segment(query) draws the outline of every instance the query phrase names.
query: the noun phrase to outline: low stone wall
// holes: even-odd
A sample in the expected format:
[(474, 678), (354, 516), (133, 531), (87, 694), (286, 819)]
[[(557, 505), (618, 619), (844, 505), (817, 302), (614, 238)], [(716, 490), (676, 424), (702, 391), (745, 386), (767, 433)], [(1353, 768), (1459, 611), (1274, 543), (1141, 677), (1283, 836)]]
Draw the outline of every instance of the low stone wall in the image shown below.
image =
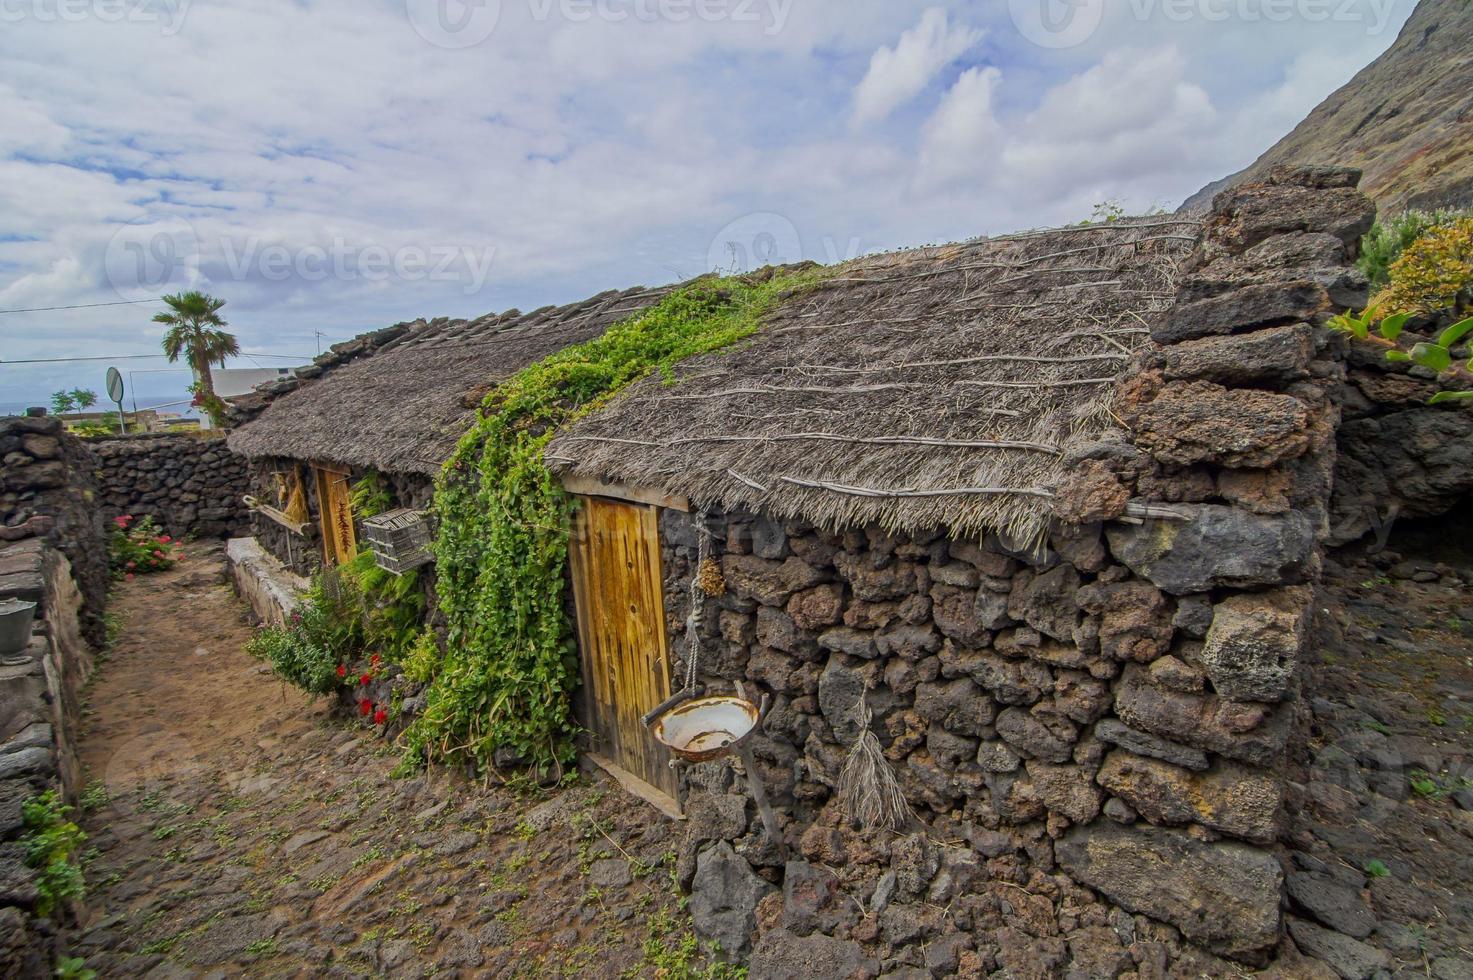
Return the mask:
[(153, 517), (171, 535), (221, 538), (239, 534), (248, 528), (248, 510), (241, 497), (250, 491), (246, 463), (227, 449), (223, 439), (186, 434), (157, 433), (91, 439), (89, 444), (97, 458), (97, 483), (103, 516), (108, 519), (124, 514)]
[[(84, 636), (95, 645), (101, 645), (105, 632), (103, 617), (109, 577), (106, 534), (93, 473), (97, 461), (83, 441), (69, 434), (56, 417), (0, 417), (0, 544), (39, 536), (66, 556), (83, 600), (80, 618)], [(19, 585), (10, 576), (31, 573), (8, 569), (0, 561), (0, 588)], [(25, 588), (40, 589), (39, 581), (25, 582)]]
[[(1281, 940), (1284, 869), (1278, 847), (1302, 723), (1301, 670), (1326, 532), (1343, 346), (1322, 324), (1333, 311), (1364, 303), (1364, 282), (1348, 263), (1373, 213), (1350, 171), (1284, 169), (1222, 195), (1185, 270), (1181, 297), (1120, 389), (1115, 411), (1128, 430), (1071, 450), (1069, 479), (1054, 501), (1059, 523), (1037, 549), (998, 537), (958, 540), (941, 531), (897, 536), (876, 528), (838, 532), (742, 513), (704, 515), (726, 589), (699, 616), (703, 675), (718, 689), (737, 681), (772, 696), (772, 708), (752, 745), (761, 774), (805, 861), (787, 860), (764, 836), (725, 763), (684, 772), (690, 818), (677, 863), (700, 928), (740, 955), (759, 919), (756, 903), (782, 881), (781, 934), (820, 932), (871, 944), (881, 960), (955, 932), (935, 909), (948, 906), (979, 961), (1021, 971), (1056, 932), (1033, 931), (1034, 942), (993, 945), (999, 910), (986, 882), (1010, 881), (1058, 903), (1035, 914), (1076, 923), (1093, 897), (1171, 925), (1190, 941), (1223, 956), (1261, 963)], [(838, 797), (841, 771), (868, 713), (888, 763), (920, 823), (892, 842), (852, 833)], [(660, 520), (668, 629), (681, 661), (700, 517), (665, 510)], [(815, 908), (812, 890), (833, 891), (832, 880), (851, 897)], [(850, 905), (879, 914), (862, 923)]]
[(297, 607), (300, 595), (310, 584), (308, 579), (290, 571), (274, 556), (264, 550), (256, 538), (232, 538), (226, 544), (226, 556), (235, 590), (251, 607), (258, 620), (267, 625), (282, 626)]
[(82, 636), (78, 614), (83, 604), (66, 557), (37, 536), (2, 547), (0, 561), (6, 568), (22, 568), (35, 587), (8, 576), (10, 585), (0, 585), (0, 599), (18, 598), (39, 603), (37, 619), (24, 662), (0, 665), (0, 974), (7, 976), (48, 976), (59, 951), (53, 922), (36, 917), (36, 871), (26, 866), (22, 842), (22, 802), (48, 789), (58, 788), (65, 799), (75, 804), (82, 778), (76, 747), (83, 689), (93, 669), (93, 652)]

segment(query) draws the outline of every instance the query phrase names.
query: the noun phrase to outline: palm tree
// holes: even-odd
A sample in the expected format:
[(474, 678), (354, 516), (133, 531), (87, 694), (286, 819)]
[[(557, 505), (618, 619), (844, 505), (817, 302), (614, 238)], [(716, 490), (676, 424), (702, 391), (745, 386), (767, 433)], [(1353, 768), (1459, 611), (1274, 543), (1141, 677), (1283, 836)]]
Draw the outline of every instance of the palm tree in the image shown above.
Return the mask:
[(207, 411), (216, 425), (220, 424), (221, 404), (214, 391), (210, 365), (224, 366), (225, 358), (240, 354), (236, 337), (222, 329), (228, 323), (218, 314), (226, 301), (195, 291), (163, 296), (170, 310), (155, 315), (152, 321), (169, 327), (162, 340), (162, 347), (170, 362), (176, 362), (185, 355), (195, 375), (197, 400)]

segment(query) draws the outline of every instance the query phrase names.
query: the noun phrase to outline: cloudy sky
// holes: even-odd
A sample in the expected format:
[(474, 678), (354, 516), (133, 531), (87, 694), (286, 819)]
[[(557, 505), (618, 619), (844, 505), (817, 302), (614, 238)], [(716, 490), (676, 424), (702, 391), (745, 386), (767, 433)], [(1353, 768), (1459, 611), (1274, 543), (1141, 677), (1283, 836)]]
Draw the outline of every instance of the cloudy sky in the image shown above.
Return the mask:
[[(827, 262), (866, 252), (1079, 220), (1108, 199), (1133, 212), (1175, 204), (1204, 183), (1247, 164), (1392, 42), (1414, 3), (1398, 0), (734, 0), (0, 0), (0, 311), (143, 300), (177, 288), (200, 288), (227, 299), (230, 325), (261, 366), (400, 320), (564, 303), (610, 287), (671, 282), (707, 271), (805, 257)], [(0, 314), (0, 360), (145, 354), (157, 349), (156, 301), (76, 310)], [(37, 402), (60, 386), (100, 386), (108, 362), (140, 373), (167, 365), (140, 359), (0, 367), (0, 410)], [(182, 394), (187, 375), (135, 374), (139, 389), (155, 402)]]

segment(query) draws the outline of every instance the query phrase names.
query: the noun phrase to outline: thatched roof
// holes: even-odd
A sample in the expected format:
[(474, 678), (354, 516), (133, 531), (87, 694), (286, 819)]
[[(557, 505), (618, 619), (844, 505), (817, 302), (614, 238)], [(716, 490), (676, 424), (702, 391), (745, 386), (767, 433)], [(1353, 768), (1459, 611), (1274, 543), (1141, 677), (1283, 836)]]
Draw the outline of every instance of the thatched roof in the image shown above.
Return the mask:
[[(544, 308), (524, 315), (514, 310), (469, 321), (441, 319), (370, 334), (341, 346), (353, 357), (278, 397), (254, 419), (231, 433), (229, 447), (247, 457), (284, 457), (374, 468), (386, 472), (435, 473), (471, 424), (475, 410), (490, 387), (519, 370), (567, 346), (593, 338), (613, 323), (657, 302), (666, 290), (636, 288), (605, 292), (577, 304)], [(386, 334), (394, 338), (374, 348)]]
[(1136, 348), (1147, 342), (1147, 320), (1173, 303), (1177, 262), (1192, 249), (1201, 225), (1191, 216), (1151, 216), (862, 258), (839, 266), (820, 288), (784, 300), (759, 333), (731, 349), (694, 358), (679, 365), (675, 385), (648, 378), (560, 435), (547, 447), (548, 462), (558, 472), (685, 496), (698, 506), (738, 507), (832, 527), (871, 524), (910, 530), (944, 526), (960, 534), (1003, 529), (1021, 540), (1036, 536), (1049, 518), (1049, 494), (1061, 475), (1066, 440), (1093, 437), (1112, 423), (1107, 409), (1116, 378)]

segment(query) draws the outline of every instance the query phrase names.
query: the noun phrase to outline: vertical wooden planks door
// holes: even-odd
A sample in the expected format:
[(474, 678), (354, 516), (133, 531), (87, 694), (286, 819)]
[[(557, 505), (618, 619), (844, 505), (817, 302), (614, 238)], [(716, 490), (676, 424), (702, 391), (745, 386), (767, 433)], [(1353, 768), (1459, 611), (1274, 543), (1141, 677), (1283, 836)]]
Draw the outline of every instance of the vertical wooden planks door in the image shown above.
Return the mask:
[(576, 601), (584, 683), (583, 704), (585, 726), (593, 733), (594, 751), (674, 799), (678, 794), (669, 754), (640, 722), (641, 716), (669, 697), (669, 665), (665, 631), (657, 509), (651, 506), (581, 495), (570, 546), (570, 564)]

